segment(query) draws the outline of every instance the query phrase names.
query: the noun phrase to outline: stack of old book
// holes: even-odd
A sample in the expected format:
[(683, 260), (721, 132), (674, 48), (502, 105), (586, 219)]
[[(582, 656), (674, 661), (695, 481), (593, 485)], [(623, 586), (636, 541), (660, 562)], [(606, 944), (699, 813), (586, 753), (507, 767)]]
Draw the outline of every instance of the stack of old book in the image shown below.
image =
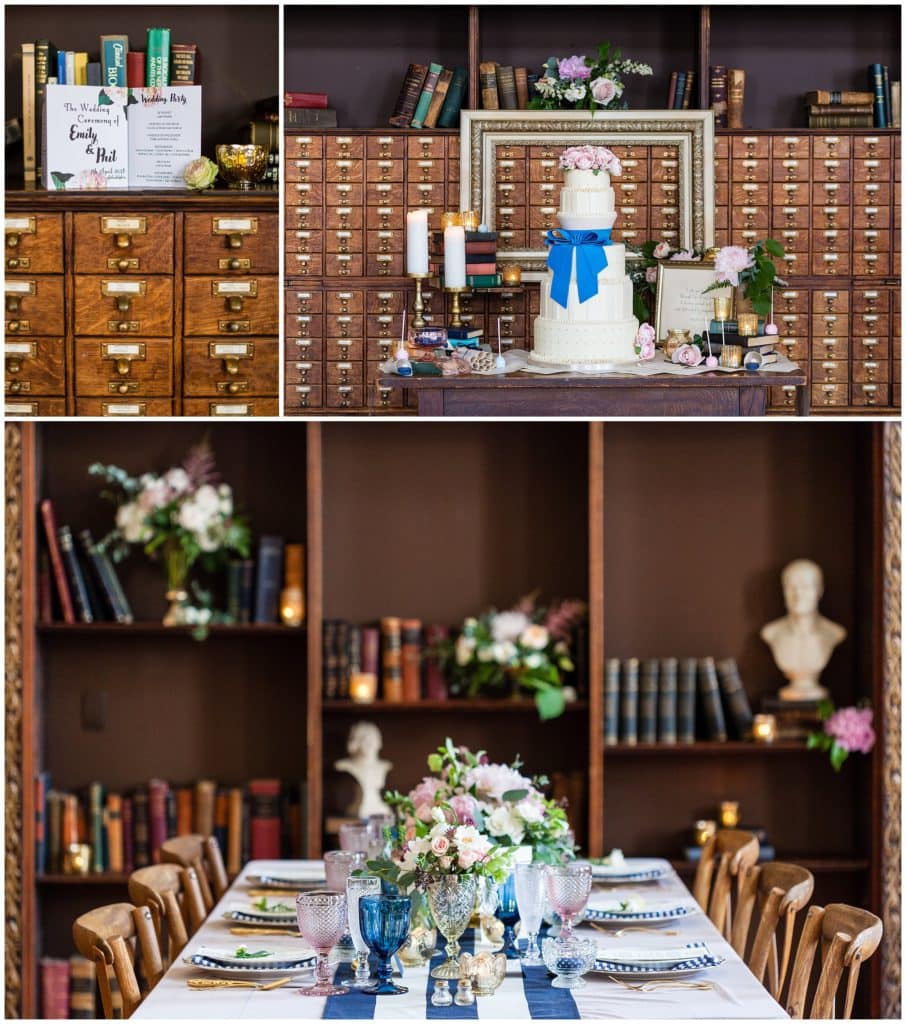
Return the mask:
[(284, 95), (284, 120), (285, 130), (289, 133), (300, 133), (315, 128), (337, 128), (337, 111), (328, 107), (328, 95), (323, 93), (286, 91)]
[(534, 86), (538, 76), (524, 67), (515, 67), (494, 62), (482, 62), (479, 67), (482, 107), (487, 110), (527, 109), (535, 91)]
[[(756, 336), (749, 337), (738, 334), (738, 321), (734, 319), (723, 321), (711, 320), (708, 329), (708, 337), (710, 341), (710, 352), (719, 356), (724, 344), (728, 345), (741, 346), (746, 352), (756, 351), (762, 356), (762, 366), (776, 363), (779, 358), (775, 347), (778, 342), (778, 336), (765, 335), (765, 320), (758, 319), (758, 332)], [(708, 355), (707, 342), (705, 348)]]
[(426, 65), (415, 63), (409, 65), (389, 122), (392, 126), (404, 128), (455, 128), (459, 126), (460, 111), (465, 101), (468, 84), (468, 72), (464, 67), (444, 68), (441, 64), (432, 62)]
[(279, 122), (278, 97), (274, 96), (264, 100), (260, 101), (255, 105), (253, 121), (249, 122), (249, 142), (254, 145), (261, 145), (267, 148), (268, 154), (268, 169), (263, 180), (270, 183), (278, 184), (280, 179), (279, 168), (279, 141), (280, 137)]
[(685, 658), (607, 659), (605, 670), (604, 743), (608, 746), (623, 744), (631, 746), (639, 743), (684, 744), (694, 743), (698, 738), (725, 743), (731, 735), (738, 740), (748, 740), (753, 718), (751, 708), (735, 659)]
[(732, 68), (720, 65), (714, 65), (709, 67), (709, 107), (715, 114), (715, 128), (742, 128), (744, 119), (745, 70)]
[(835, 129), (854, 128), (869, 128), (875, 126), (874, 117), (874, 94), (870, 92), (817, 90), (806, 94), (805, 101), (809, 128)]
[(693, 105), (693, 91), (695, 84), (695, 73), (692, 69), (671, 72), (670, 77), (666, 107), (673, 110), (688, 109)]
[[(67, 959), (61, 958), (42, 957), (40, 963), (41, 987), (41, 1018), (46, 1019), (97, 1019), (96, 995), (97, 987), (94, 963), (76, 954)], [(108, 969), (114, 1017), (122, 1017), (123, 1000), (113, 969)]]
[[(491, 288), (500, 287), (502, 280), (496, 266), (497, 232), (465, 230), (466, 281), (467, 286), (473, 288)], [(442, 232), (434, 232), (432, 236), (432, 250), (431, 271), (441, 279), (443, 275), (443, 244), (444, 240)]]

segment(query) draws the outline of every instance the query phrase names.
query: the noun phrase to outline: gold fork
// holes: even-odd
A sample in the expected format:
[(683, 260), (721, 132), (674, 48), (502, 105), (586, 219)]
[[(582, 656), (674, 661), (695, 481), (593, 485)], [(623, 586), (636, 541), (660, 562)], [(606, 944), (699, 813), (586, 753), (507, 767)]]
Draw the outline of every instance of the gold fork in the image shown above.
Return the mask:
[(250, 988), (263, 991), (276, 989), (286, 984), (291, 980), (290, 975), (275, 981), (264, 984), (251, 981), (232, 979), (191, 978), (186, 981), (190, 988), (197, 989), (228, 988)]
[(657, 989), (672, 988), (678, 988), (708, 991), (713, 989), (712, 983), (701, 981), (690, 981), (666, 979), (647, 981), (649, 982), (631, 984), (616, 976), (606, 975), (608, 979), (626, 989), (646, 993)]
[(230, 933), (234, 935), (251, 936), (261, 936), (265, 935), (278, 936), (292, 936), (299, 937), (299, 933), (298, 929), (284, 928), (286, 929), (265, 927), (230, 927)]

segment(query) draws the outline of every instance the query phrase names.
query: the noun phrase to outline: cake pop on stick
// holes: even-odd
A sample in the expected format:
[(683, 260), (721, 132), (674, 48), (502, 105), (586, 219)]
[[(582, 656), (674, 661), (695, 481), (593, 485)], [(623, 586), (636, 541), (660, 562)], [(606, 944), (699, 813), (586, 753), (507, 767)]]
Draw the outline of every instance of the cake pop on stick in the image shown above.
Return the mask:
[(502, 354), (501, 323), (501, 318), (497, 317), (498, 353), (495, 362), (495, 368), (500, 369), (504, 369), (506, 366), (506, 362)]

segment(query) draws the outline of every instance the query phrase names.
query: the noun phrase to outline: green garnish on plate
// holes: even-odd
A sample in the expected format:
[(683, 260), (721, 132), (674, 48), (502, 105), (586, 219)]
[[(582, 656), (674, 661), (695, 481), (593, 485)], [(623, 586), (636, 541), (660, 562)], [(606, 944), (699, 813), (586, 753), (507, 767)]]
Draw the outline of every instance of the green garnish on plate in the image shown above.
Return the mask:
[(268, 905), (266, 897), (261, 897), (258, 901), (253, 903), (253, 907), (264, 912), (272, 912), (293, 913), (293, 908), (285, 903), (279, 902)]
[(271, 955), (271, 951), (264, 950), (250, 951), (244, 945), (237, 948), (235, 954), (236, 957), (242, 959), (257, 959), (269, 956)]

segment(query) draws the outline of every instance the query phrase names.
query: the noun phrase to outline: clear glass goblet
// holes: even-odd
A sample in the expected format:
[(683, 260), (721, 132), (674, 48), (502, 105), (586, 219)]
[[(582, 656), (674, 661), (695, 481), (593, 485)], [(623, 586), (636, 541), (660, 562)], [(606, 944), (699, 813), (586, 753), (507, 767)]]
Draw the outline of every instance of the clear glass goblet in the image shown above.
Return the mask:
[(530, 965), (541, 965), (543, 961), (538, 944), (538, 940), (542, 919), (544, 900), (544, 880), (545, 864), (517, 864), (514, 872), (515, 878), (515, 891), (522, 931), (527, 932), (527, 947), (522, 956), (523, 962)]
[[(347, 880), (353, 872), (364, 868), (366, 859), (365, 854), (344, 850), (326, 852), (323, 858), (327, 889), (334, 891), (345, 892)], [(336, 962), (351, 963), (355, 958), (355, 951), (348, 924), (333, 953), (332, 959)]]
[(370, 844), (372, 840), (372, 832), (368, 824), (364, 822), (350, 822), (340, 825), (339, 832), (339, 839), (341, 850), (357, 852), (368, 854)]
[(547, 865), (545, 872), (545, 880), (548, 898), (552, 908), (562, 919), (560, 934), (565, 940), (571, 936), (576, 917), (585, 909), (591, 891), (592, 877), (591, 865), (583, 862), (572, 862), (564, 865)]
[(409, 991), (406, 987), (397, 985), (391, 981), (392, 971), (391, 958), (405, 942), (409, 931), (411, 904), (410, 897), (376, 894), (359, 896), (359, 924), (363, 941), (377, 958), (376, 969), (378, 982), (360, 990), (364, 993), (373, 995), (404, 994)]
[(438, 929), (448, 942), (445, 948), (448, 959), (431, 971), (431, 976), (436, 979), (457, 980), (460, 974), (459, 955), (459, 939), (467, 927), (475, 906), (478, 884), (477, 875), (441, 875), (427, 883), (427, 895), (432, 915)]
[(346, 883), (348, 923), (356, 956), (356, 966), (354, 978), (342, 982), (343, 986), (348, 988), (361, 989), (371, 985), (370, 970), (368, 957), (369, 949), (363, 937), (359, 919), (359, 900), (364, 896), (381, 894), (381, 881), (378, 877), (360, 876), (348, 878)]
[(385, 834), (385, 829), (394, 827), (396, 820), (394, 815), (390, 813), (370, 814), (366, 820), (371, 833), (371, 838), (368, 852), (369, 860), (389, 855), (389, 842)]
[(297, 920), (301, 935), (316, 952), (315, 984), (298, 989), (300, 995), (315, 996), (346, 995), (349, 990), (332, 984), (329, 957), (330, 952), (341, 936), (346, 926), (347, 904), (345, 892), (318, 890), (299, 893), (296, 898)]

